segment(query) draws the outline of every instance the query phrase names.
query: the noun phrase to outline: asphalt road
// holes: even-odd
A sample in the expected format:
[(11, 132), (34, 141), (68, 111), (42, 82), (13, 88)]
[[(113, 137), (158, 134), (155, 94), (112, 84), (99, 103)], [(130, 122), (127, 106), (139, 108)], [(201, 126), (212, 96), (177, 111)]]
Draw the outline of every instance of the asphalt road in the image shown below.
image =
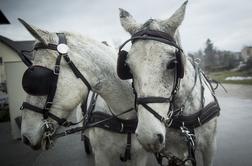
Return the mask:
[[(218, 90), (217, 94), (222, 110), (219, 118), (217, 140), (217, 151), (214, 163), (215, 166), (252, 166), (252, 90), (252, 86), (230, 85), (225, 85), (229, 92), (226, 95), (221, 88)], [(85, 155), (83, 145), (80, 139), (80, 135), (74, 135), (59, 139), (54, 148), (48, 151), (38, 152), (33, 151), (28, 147), (24, 145), (19, 141), (15, 141), (11, 140), (9, 123), (0, 123), (0, 166), (69, 166), (93, 166), (93, 158)]]

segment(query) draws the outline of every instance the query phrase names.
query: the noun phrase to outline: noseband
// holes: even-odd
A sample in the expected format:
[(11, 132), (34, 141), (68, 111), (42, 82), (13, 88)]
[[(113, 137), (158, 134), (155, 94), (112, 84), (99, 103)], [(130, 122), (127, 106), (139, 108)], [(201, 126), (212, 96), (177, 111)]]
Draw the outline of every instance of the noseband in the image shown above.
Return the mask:
[(58, 53), (54, 67), (54, 69), (52, 70), (42, 66), (32, 65), (26, 70), (23, 76), (22, 83), (23, 89), (29, 94), (35, 96), (42, 96), (47, 95), (46, 103), (43, 108), (38, 107), (26, 102), (23, 103), (20, 109), (22, 110), (25, 109), (42, 114), (44, 119), (44, 126), (47, 131), (47, 126), (51, 126), (47, 120), (49, 117), (56, 121), (60, 125), (67, 127), (77, 124), (68, 121), (64, 118), (60, 118), (49, 111), (53, 104), (54, 97), (56, 92), (58, 79), (60, 71), (60, 66), (62, 55), (64, 59), (77, 78), (80, 78), (87, 87), (89, 92), (91, 90), (91, 86), (85, 77), (81, 73), (70, 59), (68, 55), (68, 50), (67, 41), (64, 33), (57, 33), (59, 40), (58, 45), (50, 44), (46, 45), (42, 43), (38, 43), (33, 50), (43, 49), (47, 49), (55, 51)]

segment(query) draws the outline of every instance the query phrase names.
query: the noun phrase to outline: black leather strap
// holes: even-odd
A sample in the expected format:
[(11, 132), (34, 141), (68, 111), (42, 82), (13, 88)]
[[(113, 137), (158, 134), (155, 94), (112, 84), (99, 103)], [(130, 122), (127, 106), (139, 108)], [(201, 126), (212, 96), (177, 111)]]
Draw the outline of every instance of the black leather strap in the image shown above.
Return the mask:
[(89, 123), (87, 124), (87, 128), (93, 127), (97, 127), (102, 128), (106, 130), (118, 133), (124, 134), (131, 133), (135, 133), (135, 130), (137, 126), (137, 119), (126, 120), (120, 119), (111, 115), (101, 112), (93, 112), (90, 119)]
[(133, 43), (138, 40), (153, 40), (157, 41), (173, 46), (179, 50), (179, 51), (183, 52), (183, 51), (176, 43), (173, 37), (168, 34), (164, 32), (159, 31), (151, 30), (146, 29), (138, 32), (132, 35), (132, 37), (124, 42), (119, 48), (119, 51), (121, 51), (121, 50), (128, 42), (132, 41), (132, 43)]
[(160, 115), (154, 110), (146, 104), (144, 103), (141, 104), (141, 105), (154, 116), (159, 120), (159, 121), (164, 122), (164, 120), (165, 120), (163, 116)]
[(81, 73), (75, 65), (70, 59), (68, 55), (64, 55), (63, 57), (68, 64), (69, 66), (72, 70), (76, 77), (81, 79), (88, 88), (90, 90), (92, 89), (91, 86), (87, 80)]
[[(51, 118), (56, 121), (59, 125), (61, 125), (65, 127), (69, 127), (69, 126), (77, 124), (79, 122), (75, 123), (67, 121), (65, 118), (60, 118), (50, 112), (47, 112), (47, 116)], [(23, 103), (20, 109), (21, 109), (21, 110), (25, 108), (25, 109), (32, 110), (32, 111), (42, 114), (43, 116), (45, 111), (47, 111), (43, 109), (36, 106), (30, 104), (26, 102), (23, 102)]]
[(133, 34), (133, 37), (138, 36), (148, 36), (155, 37), (163, 39), (170, 41), (174, 43), (176, 43), (175, 39), (170, 35), (167, 33), (160, 31), (153, 30), (147, 29), (146, 30), (138, 31), (137, 33)]
[(189, 115), (184, 115), (174, 116), (172, 117), (173, 121), (170, 127), (172, 128), (179, 129), (180, 129), (181, 126), (184, 126), (188, 128), (189, 129), (193, 129), (198, 127), (204, 124), (220, 114), (220, 108), (218, 104), (219, 103), (213, 102), (209, 103), (209, 104), (199, 111), (193, 114)]
[(125, 150), (124, 155), (122, 155), (121, 154), (120, 159), (122, 162), (127, 162), (125, 161), (131, 160), (131, 133), (128, 133), (127, 136), (127, 142)]
[(170, 98), (160, 97), (140, 97), (136, 99), (137, 104), (141, 104), (156, 103), (168, 103), (170, 102)]
[[(44, 49), (48, 49), (52, 50), (57, 51), (57, 45), (55, 44), (50, 44), (50, 43), (47, 45), (43, 43), (36, 43), (35, 47), (34, 45), (34, 50)], [(66, 42), (65, 43), (66, 45)]]
[(50, 85), (49, 94), (48, 94), (44, 109), (44, 115), (43, 113), (44, 119), (48, 118), (48, 113), (52, 105), (54, 97), (56, 92), (58, 79), (60, 68), (59, 69), (61, 58), (62, 55), (58, 55), (57, 59), (56, 60), (55, 66), (54, 73), (52, 76)]

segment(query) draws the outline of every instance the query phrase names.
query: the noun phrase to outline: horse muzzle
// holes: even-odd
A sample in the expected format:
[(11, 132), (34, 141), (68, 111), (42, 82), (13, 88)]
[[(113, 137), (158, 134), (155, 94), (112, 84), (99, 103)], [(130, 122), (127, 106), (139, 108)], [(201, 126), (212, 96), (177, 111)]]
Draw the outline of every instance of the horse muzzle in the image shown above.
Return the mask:
[(151, 137), (141, 137), (137, 132), (136, 134), (137, 138), (142, 146), (147, 150), (145, 151), (154, 152), (159, 152), (164, 148), (165, 144), (165, 138), (161, 133), (157, 134), (153, 134), (153, 137), (149, 138)]

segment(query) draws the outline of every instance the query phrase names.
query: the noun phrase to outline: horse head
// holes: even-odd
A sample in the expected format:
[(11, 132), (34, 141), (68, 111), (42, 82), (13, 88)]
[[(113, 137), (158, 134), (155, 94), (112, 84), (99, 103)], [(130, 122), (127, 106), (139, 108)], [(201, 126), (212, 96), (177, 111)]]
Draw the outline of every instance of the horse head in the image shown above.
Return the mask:
[[(27, 93), (26, 99), (23, 105), (22, 114), (21, 136), (24, 143), (31, 146), (34, 149), (48, 149), (49, 147), (50, 140), (48, 140), (48, 134), (53, 135), (61, 123), (65, 123), (64, 121), (83, 99), (85, 100), (89, 92), (89, 88), (82, 83), (81, 79), (78, 79), (71, 69), (66, 61), (63, 57), (59, 58), (59, 56), (65, 56), (66, 54), (70, 57), (76, 53), (71, 42), (67, 42), (71, 37), (71, 35), (67, 33), (64, 34), (66, 38), (65, 43), (61, 43), (59, 35), (45, 31), (31, 25), (20, 19), (20, 21), (36, 40), (36, 43), (33, 51), (34, 59), (32, 66), (30, 66), (24, 74), (22, 83), (24, 89)], [(52, 102), (48, 102), (49, 97)]]
[[(179, 40), (178, 29), (184, 18), (187, 1), (168, 19), (164, 20), (151, 19), (143, 24), (138, 24), (134, 19), (130, 13), (120, 8), (120, 20), (124, 29), (133, 36), (121, 46), (119, 51), (118, 68), (118, 76), (123, 79), (133, 78), (133, 84), (136, 94), (136, 101), (138, 113), (138, 125), (136, 131), (137, 137), (140, 142), (147, 150), (157, 152), (164, 148), (165, 144), (166, 128), (169, 124), (170, 108), (173, 107), (171, 103), (179, 85), (179, 81), (184, 77), (185, 59)], [(128, 53), (121, 48), (129, 41), (133, 43)]]

